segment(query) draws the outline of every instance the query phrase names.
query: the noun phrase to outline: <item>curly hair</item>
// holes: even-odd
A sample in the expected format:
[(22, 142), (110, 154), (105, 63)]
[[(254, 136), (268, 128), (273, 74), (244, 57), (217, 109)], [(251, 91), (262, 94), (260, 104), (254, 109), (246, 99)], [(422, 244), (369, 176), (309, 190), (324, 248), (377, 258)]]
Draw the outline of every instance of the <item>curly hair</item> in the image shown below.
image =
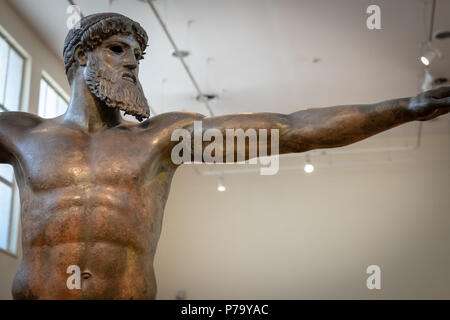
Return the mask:
[(123, 15), (115, 13), (101, 13), (87, 16), (80, 20), (79, 28), (74, 28), (70, 30), (65, 39), (63, 54), (65, 68), (67, 76), (70, 82), (72, 75), (72, 67), (75, 61), (74, 52), (79, 47), (87, 51), (90, 51), (96, 48), (106, 39), (115, 34), (133, 34), (140, 47), (143, 55), (147, 47), (148, 37), (146, 31), (136, 22)]

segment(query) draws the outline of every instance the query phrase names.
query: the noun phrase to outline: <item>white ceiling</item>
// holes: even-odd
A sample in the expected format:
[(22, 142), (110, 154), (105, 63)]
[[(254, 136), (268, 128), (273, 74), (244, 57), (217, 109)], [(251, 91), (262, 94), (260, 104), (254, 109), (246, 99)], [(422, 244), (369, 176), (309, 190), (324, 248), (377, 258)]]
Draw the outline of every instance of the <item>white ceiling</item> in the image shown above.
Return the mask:
[[(210, 103), (215, 115), (243, 112), (273, 112), (290, 113), (304, 108), (346, 104), (369, 103), (391, 98), (410, 96), (419, 93), (425, 71), (418, 59), (427, 39), (431, 6), (429, 0), (240, 0), (156, 0), (155, 4), (180, 49), (188, 49), (192, 54), (185, 59), (203, 91), (220, 95), (218, 99)], [(172, 49), (148, 4), (137, 0), (75, 0), (85, 15), (97, 12), (112, 11), (124, 14), (139, 22), (148, 32), (150, 39), (148, 54), (141, 65), (140, 77), (148, 99), (154, 110), (159, 113), (176, 110), (186, 110), (208, 114), (204, 105), (195, 100), (196, 92), (179, 61), (171, 56)], [(61, 56), (64, 39), (67, 32), (67, 0), (9, 0), (10, 4), (25, 18), (57, 55)], [(436, 77), (450, 77), (450, 39), (433, 41), (445, 57), (432, 65), (431, 72)], [(450, 0), (437, 0), (435, 30), (450, 30)], [(366, 9), (371, 3), (381, 6), (382, 30), (369, 30), (366, 26)], [(449, 132), (449, 115), (427, 126), (433, 130)]]

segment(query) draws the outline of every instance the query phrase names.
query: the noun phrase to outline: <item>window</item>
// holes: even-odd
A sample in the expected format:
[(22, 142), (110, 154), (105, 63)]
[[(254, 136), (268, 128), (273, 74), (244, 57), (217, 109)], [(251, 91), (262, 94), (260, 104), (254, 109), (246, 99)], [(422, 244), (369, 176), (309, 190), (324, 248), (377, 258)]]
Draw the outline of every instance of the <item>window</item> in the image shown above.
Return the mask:
[(40, 85), (39, 105), (38, 112), (39, 116), (43, 118), (53, 118), (58, 116), (62, 114), (67, 110), (68, 104), (67, 100), (61, 94), (57, 93), (62, 91), (60, 90), (56, 91), (55, 86), (51, 85), (49, 80), (42, 78)]
[(1, 111), (16, 111), (20, 110), (20, 103), (24, 65), (25, 59), (21, 56), (19, 52), (14, 49), (0, 33), (0, 99)]
[[(0, 112), (21, 110), (21, 104), (22, 86), (24, 71), (25, 59), (0, 32)], [(0, 164), (0, 249), (5, 250), (12, 253), (16, 253), (18, 228), (18, 213), (19, 205), (17, 199), (18, 192), (15, 183), (13, 170), (11, 166), (4, 164)]]
[(0, 167), (0, 234), (0, 249), (6, 250), (14, 253), (17, 245), (17, 232), (15, 224), (14, 213), (16, 208), (14, 199), (16, 190), (14, 180), (13, 170), (11, 166), (2, 164)]

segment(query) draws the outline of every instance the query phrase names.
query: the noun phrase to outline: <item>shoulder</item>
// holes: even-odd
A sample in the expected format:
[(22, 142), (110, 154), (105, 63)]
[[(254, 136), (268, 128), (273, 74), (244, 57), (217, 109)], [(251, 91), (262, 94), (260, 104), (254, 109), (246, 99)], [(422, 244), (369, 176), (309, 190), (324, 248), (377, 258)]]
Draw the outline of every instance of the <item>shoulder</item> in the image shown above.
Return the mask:
[(32, 129), (44, 120), (39, 117), (32, 114), (21, 112), (0, 112), (0, 163), (10, 163), (13, 153), (15, 141), (26, 133), (30, 129)]
[(172, 112), (169, 112), (158, 115), (149, 119), (151, 121), (157, 122), (164, 121), (168, 123), (176, 123), (180, 121), (191, 121), (200, 120), (204, 118), (205, 118), (205, 116), (201, 114), (192, 112), (184, 111), (176, 111)]
[(161, 129), (159, 130), (168, 129), (185, 128), (193, 125), (194, 121), (201, 120), (205, 118), (205, 116), (201, 114), (197, 113), (182, 111), (176, 111), (160, 114), (150, 118), (139, 124), (139, 127), (146, 129)]
[(20, 133), (27, 129), (31, 129), (42, 123), (45, 120), (38, 116), (30, 113), (22, 112), (0, 112), (0, 133), (4, 134), (7, 132)]

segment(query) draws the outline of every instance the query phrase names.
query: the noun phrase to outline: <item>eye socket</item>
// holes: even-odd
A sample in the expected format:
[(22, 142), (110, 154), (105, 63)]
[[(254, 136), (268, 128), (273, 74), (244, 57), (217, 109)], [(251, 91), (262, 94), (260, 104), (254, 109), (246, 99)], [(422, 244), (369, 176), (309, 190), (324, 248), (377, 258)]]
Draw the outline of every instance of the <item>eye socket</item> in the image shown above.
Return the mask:
[(110, 47), (109, 46), (109, 50), (110, 50), (115, 53), (121, 53), (123, 52), (123, 48), (121, 46), (115, 45)]
[(139, 52), (135, 52), (135, 57), (137, 61), (138, 59), (138, 61), (143, 59), (143, 57), (141, 53)]
[(140, 64), (140, 62), (143, 58), (143, 55), (139, 52), (135, 52), (135, 58), (138, 64)]

